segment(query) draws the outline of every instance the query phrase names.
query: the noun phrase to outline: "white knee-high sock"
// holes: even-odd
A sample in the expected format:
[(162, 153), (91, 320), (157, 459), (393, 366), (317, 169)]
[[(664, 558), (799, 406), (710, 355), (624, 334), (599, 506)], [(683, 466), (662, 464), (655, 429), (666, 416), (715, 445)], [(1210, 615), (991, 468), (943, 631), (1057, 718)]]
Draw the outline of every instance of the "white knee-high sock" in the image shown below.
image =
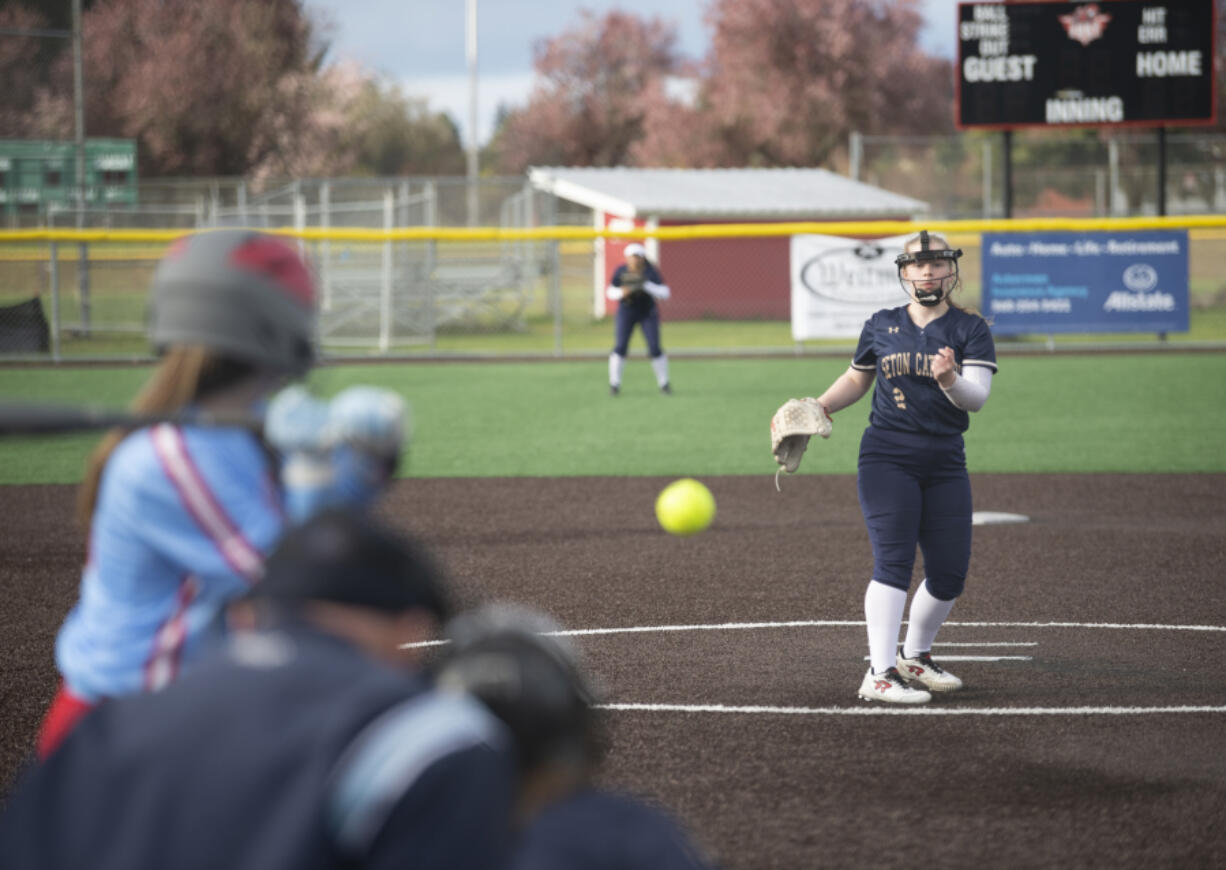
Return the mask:
[(658, 386), (661, 387), (669, 383), (669, 368), (667, 355), (662, 355), (652, 359), (651, 364), (655, 374)]
[(912, 658), (921, 653), (930, 651), (939, 630), (951, 611), (956, 599), (945, 601), (936, 598), (928, 591), (926, 579), (918, 589), (912, 599), (909, 616), (908, 627), (903, 646), (904, 657)]
[(865, 611), (871, 667), (875, 674), (895, 666), (898, 638), (907, 595), (905, 591), (871, 579), (865, 594)]
[(611, 353), (609, 357), (609, 382), (611, 386), (620, 386), (621, 380), (626, 358), (616, 353)]

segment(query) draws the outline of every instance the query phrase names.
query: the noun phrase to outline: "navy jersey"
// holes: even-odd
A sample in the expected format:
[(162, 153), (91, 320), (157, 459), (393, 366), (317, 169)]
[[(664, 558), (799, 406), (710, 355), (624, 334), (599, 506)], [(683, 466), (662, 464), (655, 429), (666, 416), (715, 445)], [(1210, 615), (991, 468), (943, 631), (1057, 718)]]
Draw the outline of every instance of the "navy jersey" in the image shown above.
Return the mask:
[(545, 807), (524, 832), (514, 852), (511, 870), (641, 870), (707, 870), (711, 865), (700, 855), (686, 834), (669, 815), (633, 798), (594, 789), (584, 789)]
[(869, 424), (876, 428), (936, 435), (954, 435), (966, 431), (969, 425), (969, 413), (954, 405), (944, 393), (932, 374), (932, 361), (941, 347), (948, 346), (953, 350), (958, 369), (978, 365), (997, 371), (994, 342), (987, 322), (980, 316), (952, 307), (943, 315), (923, 327), (916, 325), (910, 317), (906, 306), (878, 311), (865, 323), (852, 363), (854, 370), (877, 372)]
[(45, 762), (27, 772), (0, 819), (0, 865), (15, 870), (179, 868), (183, 870), (324, 870), (353, 866), (487, 870), (505, 861), (515, 777), (514, 757), (506, 729), (474, 699), (434, 689), (425, 681), (376, 664), (344, 642), (302, 625), (234, 634), (165, 690), (107, 700), (90, 713)]

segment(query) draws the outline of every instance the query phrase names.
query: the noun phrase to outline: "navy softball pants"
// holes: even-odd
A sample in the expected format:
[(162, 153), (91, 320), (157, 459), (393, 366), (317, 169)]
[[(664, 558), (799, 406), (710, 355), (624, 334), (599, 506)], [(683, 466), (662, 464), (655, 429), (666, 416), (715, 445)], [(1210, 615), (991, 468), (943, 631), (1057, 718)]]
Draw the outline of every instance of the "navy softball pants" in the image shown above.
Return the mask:
[(859, 499), (871, 542), (874, 560), (873, 579), (906, 591), (910, 586), (917, 544), (922, 553), (929, 591), (940, 600), (952, 600), (962, 593), (970, 562), (972, 527), (972, 501), (962, 436), (939, 436), (883, 430), (870, 426), (862, 436), (857, 477)]
[(660, 342), (660, 321), (658, 308), (655, 304), (647, 308), (627, 304), (618, 306), (616, 315), (614, 352), (623, 357), (628, 356), (628, 346), (635, 323), (640, 324), (647, 343), (649, 356), (654, 359), (663, 354)]

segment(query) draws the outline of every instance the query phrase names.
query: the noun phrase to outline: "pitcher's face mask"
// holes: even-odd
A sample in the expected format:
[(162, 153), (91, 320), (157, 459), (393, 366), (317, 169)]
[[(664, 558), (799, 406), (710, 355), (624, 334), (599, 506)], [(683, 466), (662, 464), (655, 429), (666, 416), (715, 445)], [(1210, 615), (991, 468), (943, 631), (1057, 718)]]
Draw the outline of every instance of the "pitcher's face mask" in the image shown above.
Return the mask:
[(895, 260), (901, 285), (908, 294), (923, 306), (935, 306), (952, 293), (959, 281), (958, 259), (964, 254), (960, 249), (932, 248), (928, 231), (920, 231), (920, 249), (901, 253)]

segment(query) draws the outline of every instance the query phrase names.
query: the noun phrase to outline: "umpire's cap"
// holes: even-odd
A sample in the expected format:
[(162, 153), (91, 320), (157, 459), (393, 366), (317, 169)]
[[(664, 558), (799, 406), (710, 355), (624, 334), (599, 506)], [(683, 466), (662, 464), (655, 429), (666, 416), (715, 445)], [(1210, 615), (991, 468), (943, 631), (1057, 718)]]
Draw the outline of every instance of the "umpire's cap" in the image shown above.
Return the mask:
[(439, 688), (466, 691), (479, 699), (508, 726), (514, 737), (521, 766), (528, 770), (542, 763), (560, 762), (585, 768), (599, 760), (601, 749), (594, 691), (572, 646), (558, 634), (560, 626), (543, 612), (511, 604), (493, 604), (459, 615), (449, 624), (445, 632), (450, 644), (434, 669)]
[(287, 531), (266, 561), (264, 577), (252, 588), (251, 597), (289, 605), (309, 601), (324, 601), (394, 613), (415, 609), (426, 609), (442, 622), (450, 616), (442, 572), (421, 545), (390, 530), (362, 511), (330, 509)]

